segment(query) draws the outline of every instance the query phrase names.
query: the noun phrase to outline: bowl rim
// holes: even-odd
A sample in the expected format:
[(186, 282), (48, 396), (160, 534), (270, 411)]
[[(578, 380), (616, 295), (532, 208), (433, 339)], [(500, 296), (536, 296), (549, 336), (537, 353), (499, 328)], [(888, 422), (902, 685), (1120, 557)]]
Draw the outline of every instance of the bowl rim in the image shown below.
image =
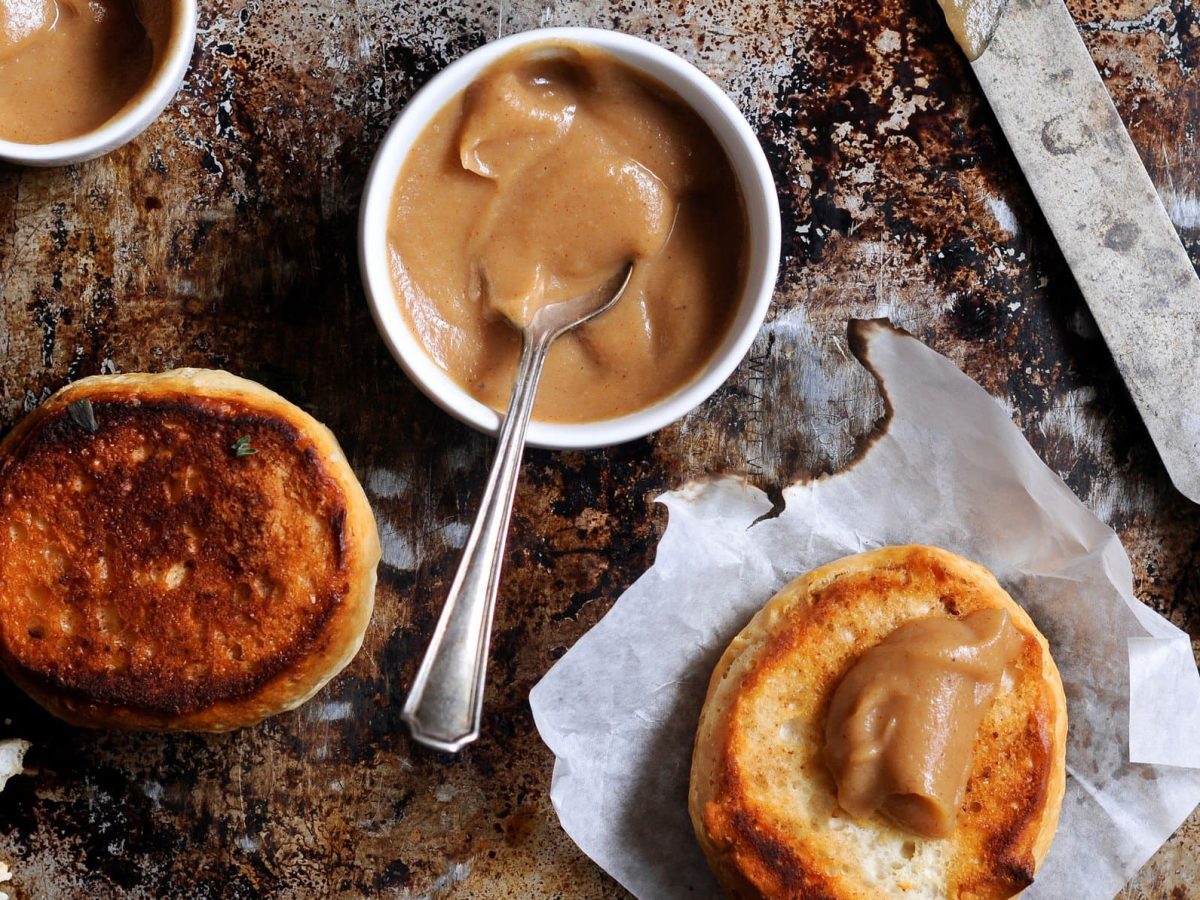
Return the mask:
[(408, 152), (429, 121), (485, 68), (517, 47), (546, 42), (578, 43), (608, 51), (681, 95), (709, 125), (728, 156), (746, 203), (750, 250), (738, 314), (722, 342), (698, 375), (672, 394), (643, 409), (614, 418), (580, 423), (557, 423), (531, 419), (526, 438), (530, 446), (554, 449), (586, 449), (613, 445), (643, 437), (683, 417), (715, 393), (743, 360), (769, 311), (779, 267), (781, 244), (781, 226), (777, 190), (764, 152), (753, 129), (726, 93), (703, 72), (674, 52), (631, 34), (594, 28), (560, 27), (524, 31), (485, 44), (452, 62), (416, 92), (393, 121), (378, 148), (365, 182), (359, 220), (359, 265), (373, 320), (390, 352), (416, 386), (439, 407), (472, 428), (495, 435), (503, 416), (469, 394), (434, 362), (412, 332), (398, 304), (388, 262), (387, 223), (394, 187)]
[(51, 143), (31, 144), (0, 139), (0, 158), (16, 164), (41, 167), (59, 166), (93, 159), (108, 153), (131, 141), (155, 121), (177, 93), (189, 68), (198, 29), (198, 0), (171, 0), (181, 11), (180, 21), (171, 33), (163, 63), (158, 73), (144, 86), (140, 95), (130, 104), (97, 128), (82, 135)]

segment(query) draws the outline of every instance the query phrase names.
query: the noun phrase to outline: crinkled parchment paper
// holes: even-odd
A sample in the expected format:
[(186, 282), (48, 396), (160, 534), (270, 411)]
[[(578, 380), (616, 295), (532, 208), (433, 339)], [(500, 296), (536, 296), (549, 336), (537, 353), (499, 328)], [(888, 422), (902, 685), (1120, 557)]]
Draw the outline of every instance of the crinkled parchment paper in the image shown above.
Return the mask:
[(1028, 611), (1048, 638), (1065, 682), (1070, 718), (1067, 789), (1058, 836), (1028, 898), (1111, 898), (1200, 801), (1200, 772), (1185, 767), (1200, 767), (1200, 681), (1187, 636), (1134, 598), (1130, 563), (1115, 534), (1089, 512), (1039, 459), (999, 404), (951, 363), (916, 340), (877, 322), (854, 324), (856, 354), (875, 372), (889, 401), (891, 421), (863, 458), (842, 474), (786, 489), (784, 513), (754, 524), (772, 505), (761, 492), (729, 478), (663, 495), (670, 519), (653, 565), (535, 687), (531, 699), (538, 729), (556, 756), (551, 796), (565, 830), (585, 852), (635, 894), (648, 900), (719, 895), (686, 816), (686, 792), (693, 736), (711, 670), (729, 641), (776, 590), (798, 574), (847, 554), (890, 544), (925, 543), (944, 547), (985, 564)]
[(24, 756), (30, 745), (27, 741), (12, 739), (0, 741), (0, 791), (3, 790), (9, 778), (21, 774), (23, 770), (22, 765)]
[[(30, 745), (27, 741), (15, 739), (0, 740), (0, 791), (2, 791), (11, 777), (19, 775), (24, 771), (22, 765), (24, 756)], [(0, 859), (0, 883), (11, 881), (12, 874), (8, 864)], [(0, 900), (8, 900), (10, 894), (0, 889)]]

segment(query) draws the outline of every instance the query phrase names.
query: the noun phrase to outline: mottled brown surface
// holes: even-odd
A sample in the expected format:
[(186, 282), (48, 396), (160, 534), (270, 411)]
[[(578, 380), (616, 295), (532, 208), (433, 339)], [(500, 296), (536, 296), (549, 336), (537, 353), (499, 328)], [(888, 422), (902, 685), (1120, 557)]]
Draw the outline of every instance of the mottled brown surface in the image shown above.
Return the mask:
[[(77, 424), (72, 407), (45, 405), (15, 437), (0, 467), (0, 567), (0, 668), (92, 713), (112, 706), (155, 721), (250, 698), (305, 657), (330, 643), (330, 622), (349, 601), (349, 560), (345, 556), (347, 498), (296, 424), (244, 403), (178, 394), (134, 398), (127, 387), (113, 396), (90, 396), (95, 434)], [(249, 453), (238, 457), (235, 442), (245, 439)]]
[[(68, 379), (95, 372), (217, 364), (264, 381), (311, 410), (337, 432), (376, 505), (386, 549), (379, 603), (362, 655), (309, 706), (252, 730), (214, 738), (80, 733), (53, 722), (7, 685), (1, 688), (0, 734), (30, 737), (29, 776), (12, 780), (0, 800), (0, 858), (13, 860), (18, 896), (326, 896), (617, 897), (623, 893), (562, 836), (548, 800), (551, 759), (534, 732), (526, 697), (531, 685), (648, 565), (665, 520), (650, 498), (696, 474), (747, 470), (767, 488), (842, 465), (882, 410), (869, 377), (849, 360), (844, 339), (847, 316), (886, 314), (950, 357), (1006, 404), (1035, 448), (1095, 512), (1118, 529), (1133, 559), (1140, 596), (1200, 636), (1200, 511), (1172, 491), (1036, 207), (931, 0), (714, 0), (710, 2), (385, 2), (205, 2), (194, 65), (178, 100), (143, 138), (101, 161), (50, 172), (0, 167), (0, 420), (9, 425)], [(357, 200), (374, 147), (406, 98), (444, 64), (499, 32), (566, 23), (619, 27), (677, 49), (725, 86), (759, 131), (782, 189), (785, 257), (775, 308), (748, 361), (702, 409), (650, 439), (592, 454), (531, 452), (518, 499), (495, 635), (485, 738), (454, 760), (413, 748), (399, 722), (399, 707), (450, 576), (487, 467), (490, 443), (437, 411), (401, 374), (371, 327), (354, 261)], [(1189, 0), (1072, 0), (1072, 10), (1195, 260), (1200, 260), (1200, 209), (1195, 124), (1200, 118), (1200, 22)], [(1189, 898), (1200, 875), (1200, 814), (1155, 856), (1128, 896)]]

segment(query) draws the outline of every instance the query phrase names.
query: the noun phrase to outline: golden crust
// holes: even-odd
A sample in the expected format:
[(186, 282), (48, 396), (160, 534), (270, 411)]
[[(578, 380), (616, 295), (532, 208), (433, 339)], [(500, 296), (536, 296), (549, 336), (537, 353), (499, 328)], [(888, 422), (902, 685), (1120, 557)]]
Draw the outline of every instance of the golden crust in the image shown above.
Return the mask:
[[(689, 810), (700, 844), (727, 895), (738, 898), (869, 898), (880, 896), (999, 898), (1014, 896), (1030, 884), (1054, 837), (1065, 787), (1066, 703), (1060, 678), (1044, 636), (984, 567), (932, 546), (887, 547), (842, 559), (793, 580), (771, 599), (729, 646), (713, 673), (699, 725), (692, 763)], [(838, 810), (833, 782), (819, 758), (825, 715), (834, 687), (859, 654), (906, 621), (929, 615), (959, 616), (987, 607), (1007, 609), (1025, 644), (980, 728), (968, 787), (954, 836), (938, 842), (916, 838), (878, 815), (857, 823)]]
[[(65, 387), (30, 414), (0, 445), (0, 669), (47, 709), (72, 724), (107, 728), (226, 731), (303, 704), (357, 654), (373, 607), (379, 540), (369, 503), (333, 435), (312, 417), (263, 386), (218, 370), (179, 369), (172, 372), (91, 377)], [(78, 420), (82, 408), (71, 404), (86, 397), (96, 422), (95, 433)], [(233, 445), (245, 435), (253, 452), (239, 455)]]

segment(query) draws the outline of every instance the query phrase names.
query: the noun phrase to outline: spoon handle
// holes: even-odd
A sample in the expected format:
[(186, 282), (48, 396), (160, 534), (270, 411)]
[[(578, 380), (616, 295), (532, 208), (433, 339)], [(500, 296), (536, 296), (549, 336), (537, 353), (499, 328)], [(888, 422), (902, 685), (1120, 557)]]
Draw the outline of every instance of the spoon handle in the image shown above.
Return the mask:
[(522, 458), (527, 428), (552, 335), (526, 336), (510, 402), (500, 430), (496, 454), (478, 514), (468, 538), (458, 568), (436, 628), (403, 709), (403, 717), (416, 741), (440, 751), (456, 752), (479, 736), (491, 628), (507, 532)]

